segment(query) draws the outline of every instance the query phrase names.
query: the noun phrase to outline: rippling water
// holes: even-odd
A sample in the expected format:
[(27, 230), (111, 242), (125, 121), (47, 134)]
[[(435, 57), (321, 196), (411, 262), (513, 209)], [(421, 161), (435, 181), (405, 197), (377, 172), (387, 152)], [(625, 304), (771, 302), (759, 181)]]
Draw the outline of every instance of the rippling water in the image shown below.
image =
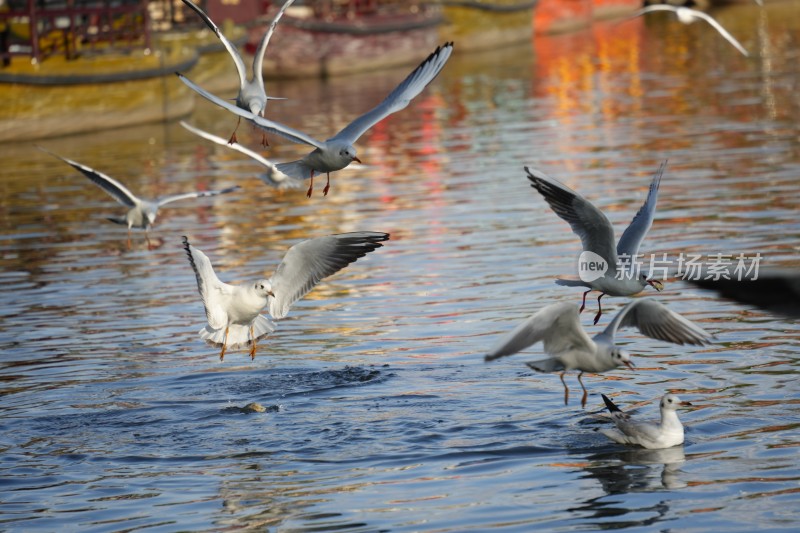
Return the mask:
[[(335, 173), (330, 196), (273, 192), (254, 177), (260, 170), (241, 155), (194, 137), (174, 123), (40, 142), (47, 148), (116, 177), (144, 196), (239, 184), (245, 190), (233, 196), (176, 204), (161, 211), (149, 251), (140, 231), (127, 251), (125, 229), (103, 219), (120, 211), (114, 202), (69, 167), (23, 143), (0, 147), (5, 165), (0, 168), (2, 405), (0, 529), (92, 531), (272, 529), (290, 531), (463, 530), (467, 529), (548, 530), (640, 529), (694, 531), (794, 530), (799, 519), (800, 331), (796, 321), (778, 318), (672, 281), (658, 298), (719, 336), (717, 344), (700, 349), (663, 344), (626, 330), (620, 338), (639, 366), (585, 378), (591, 394), (586, 410), (579, 408), (575, 375), (567, 377), (574, 396), (565, 407), (558, 377), (528, 372), (523, 354), (485, 365), (482, 354), (504, 333), (546, 304), (580, 299), (580, 290), (554, 286), (553, 277), (572, 273), (580, 242), (527, 184), (522, 165), (536, 165), (601, 206), (619, 229), (635, 213), (660, 162), (669, 159), (654, 224), (642, 248), (648, 253), (762, 254), (761, 266), (798, 264), (800, 173), (800, 9), (794, 2), (736, 7), (715, 13), (755, 56), (748, 61), (701, 23), (686, 27), (667, 17), (597, 25), (581, 33), (535, 39), (534, 44), (485, 54), (455, 55), (436, 82), (407, 109), (372, 129), (357, 146), (366, 167)], [(224, 362), (196, 336), (205, 319), (194, 278), (179, 244), (184, 233), (211, 257), (224, 281), (245, 281), (271, 272), (289, 246), (307, 237), (356, 230), (389, 231), (391, 242), (325, 282), (296, 305), (251, 363), (246, 351), (230, 351)], [(270, 105), (275, 118), (325, 138), (392, 88), (408, 68), (347, 79), (273, 83), (270, 91), (292, 99)], [(668, 388), (696, 405), (681, 416), (688, 429), (685, 446), (658, 451), (623, 448), (595, 432), (601, 392), (612, 393), (623, 407), (642, 402), (642, 412), (656, 417), (655, 401)], [(236, 120), (200, 101), (191, 123), (227, 137)], [(275, 139), (270, 152), (277, 161), (300, 155), (304, 150)], [(239, 140), (256, 148), (261, 134), (243, 125)], [(242, 410), (251, 401), (264, 405), (265, 413)], [(626, 300), (608, 298), (609, 314)]]

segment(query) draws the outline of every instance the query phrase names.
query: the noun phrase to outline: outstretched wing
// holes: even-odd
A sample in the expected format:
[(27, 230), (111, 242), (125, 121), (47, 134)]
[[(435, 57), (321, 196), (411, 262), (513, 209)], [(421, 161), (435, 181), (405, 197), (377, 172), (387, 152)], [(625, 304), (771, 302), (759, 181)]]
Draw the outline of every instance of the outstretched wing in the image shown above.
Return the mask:
[(87, 166), (63, 157), (41, 147), (37, 146), (38, 149), (51, 155), (63, 161), (77, 170), (102, 189), (113, 198), (122, 204), (128, 207), (133, 207), (140, 203), (140, 199), (138, 198), (120, 182)]
[(703, 345), (710, 343), (714, 336), (682, 316), (672, 311), (656, 300), (649, 298), (639, 298), (628, 303), (612, 320), (603, 332), (596, 337), (602, 336), (612, 342), (618, 328), (635, 327), (643, 334), (652, 338), (680, 345), (686, 344)]
[(262, 37), (257, 47), (256, 53), (254, 57), (252, 71), (253, 69), (253, 78), (263, 91), (264, 90), (263, 71), (263, 62), (266, 50), (272, 35), (280, 19), (286, 10), (295, 0), (287, 0), (280, 9), (273, 19), (268, 29)]
[(584, 349), (590, 351), (594, 349), (594, 343), (587, 335), (580, 324), (578, 309), (573, 303), (559, 303), (547, 306), (520, 324), (508, 334), (503, 337), (485, 357), (485, 361), (491, 361), (505, 356), (514, 354), (540, 341), (544, 342), (544, 352), (550, 355), (556, 355), (571, 349)]
[(198, 14), (208, 27), (212, 30), (222, 43), (233, 59), (240, 79), (240, 89), (244, 88), (247, 82), (247, 78), (246, 67), (238, 50), (224, 35), (214, 22), (209, 18), (207, 14), (190, 0), (182, 0), (182, 2)]
[(695, 10), (692, 10), (692, 14), (697, 17), (701, 18), (709, 23), (714, 28), (731, 44), (746, 57), (750, 57), (747, 51), (722, 25), (709, 15), (703, 12)]
[(267, 169), (266, 175), (261, 179), (280, 189), (289, 188), (299, 188), (304, 186), (302, 181), (291, 177), (285, 174), (278, 169), (276, 165), (256, 152), (249, 149), (238, 143), (230, 144), (228, 140), (222, 138), (190, 125), (184, 121), (180, 121), (180, 125), (189, 131), (205, 139), (230, 149), (243, 153), (262, 165)]
[(616, 268), (617, 258), (614, 243), (614, 234), (612, 225), (604, 214), (590, 202), (574, 191), (538, 170), (524, 167), (532, 187), (540, 193), (557, 215), (568, 223), (575, 234), (579, 236), (584, 250), (593, 252), (606, 260), (610, 269)]
[(228, 315), (223, 303), (225, 299), (231, 295), (233, 287), (222, 282), (218, 279), (208, 258), (203, 252), (190, 245), (187, 236), (182, 236), (182, 242), (190, 263), (195, 273), (199, 291), (204, 305), (208, 322), (213, 329), (220, 329), (228, 326)]
[(162, 197), (157, 200), (157, 205), (159, 207), (172, 202), (191, 198), (210, 197), (234, 192), (242, 188), (238, 185), (219, 190), (200, 191), (184, 193)]
[(652, 181), (649, 190), (647, 198), (622, 235), (617, 245), (616, 249), (618, 255), (626, 255), (632, 258), (637, 254), (640, 246), (651, 226), (654, 218), (657, 202), (659, 186), (667, 161), (665, 161), (659, 168)]
[(240, 108), (232, 103), (213, 94), (207, 91), (176, 71), (176, 76), (185, 84), (190, 88), (214, 104), (250, 121), (264, 131), (280, 136), (295, 143), (306, 144), (319, 148), (323, 148), (324, 144), (317, 140), (300, 131), (276, 122), (271, 121), (252, 113), (251, 111)]
[(389, 234), (377, 232), (355, 232), (327, 236), (303, 241), (291, 247), (286, 254), (270, 280), (274, 297), (269, 297), (269, 311), (271, 316), (277, 319), (285, 317), (292, 304), (309, 292), (320, 280), (337, 272), (351, 263), (382, 246), (381, 243), (389, 239)]
[(387, 116), (405, 108), (414, 97), (421, 93), (429, 83), (433, 81), (442, 69), (452, 53), (453, 43), (449, 42), (439, 47), (432, 53), (401, 83), (377, 106), (353, 121), (334, 136), (331, 140), (341, 140), (353, 145), (361, 135), (374, 125)]
[(260, 116), (251, 116), (247, 117), (250, 121), (263, 130), (269, 133), (275, 134), (288, 140), (300, 144), (305, 144), (322, 149), (325, 147), (324, 143), (310, 136), (305, 133), (290, 127), (270, 120)]

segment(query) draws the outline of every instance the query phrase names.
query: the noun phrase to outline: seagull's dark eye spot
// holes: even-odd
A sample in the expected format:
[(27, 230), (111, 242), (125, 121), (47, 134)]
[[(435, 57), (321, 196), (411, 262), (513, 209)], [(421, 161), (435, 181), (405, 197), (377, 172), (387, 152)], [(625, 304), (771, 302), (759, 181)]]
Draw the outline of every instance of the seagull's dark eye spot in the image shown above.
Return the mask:
[(672, 403), (673, 400), (671, 399), (666, 400), (670, 403)]

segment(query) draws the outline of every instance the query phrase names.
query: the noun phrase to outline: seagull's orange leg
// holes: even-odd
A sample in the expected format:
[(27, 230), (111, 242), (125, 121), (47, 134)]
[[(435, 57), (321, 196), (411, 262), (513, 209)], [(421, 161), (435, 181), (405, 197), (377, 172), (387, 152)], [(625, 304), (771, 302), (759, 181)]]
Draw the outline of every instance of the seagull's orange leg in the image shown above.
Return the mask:
[(579, 314), (580, 313), (585, 309), (586, 299), (587, 295), (594, 289), (591, 289), (583, 293), (583, 295), (582, 304), (579, 310)]
[(327, 180), (326, 185), (323, 190), (323, 195), (326, 196), (327, 196), (330, 186), (330, 174), (331, 173), (327, 172)]
[(312, 194), (313, 188), (314, 171), (312, 168), (311, 173), (311, 179), (310, 177), (311, 182), (309, 188), (307, 192), (307, 197), (310, 198)]
[(588, 393), (582, 381), (582, 376), (584, 372), (582, 371), (581, 371), (578, 376), (578, 380), (583, 390), (583, 394), (581, 404), (584, 409), (587, 401)]
[(256, 351), (257, 340), (254, 335), (254, 327), (252, 324), (250, 327), (250, 336), (252, 341), (251, 348), (250, 352), (251, 360), (254, 360)]
[(225, 349), (226, 351), (227, 339), (229, 330), (229, 326), (226, 326), (224, 337), (220, 354), (220, 361), (222, 362), (224, 359)]
[(238, 116), (237, 125), (229, 139), (228, 144), (233, 144), (237, 142), (236, 131), (237, 131), (240, 124), (241, 118), (241, 116)]
[(598, 304), (598, 312), (595, 317), (593, 323), (596, 325), (600, 318), (602, 314), (601, 298), (605, 295), (605, 293), (601, 293), (597, 300)]
[(565, 390), (564, 395), (564, 402), (566, 406), (568, 403), (569, 394), (569, 390), (564, 378), (566, 371), (562, 371), (560, 375), (560, 378)]

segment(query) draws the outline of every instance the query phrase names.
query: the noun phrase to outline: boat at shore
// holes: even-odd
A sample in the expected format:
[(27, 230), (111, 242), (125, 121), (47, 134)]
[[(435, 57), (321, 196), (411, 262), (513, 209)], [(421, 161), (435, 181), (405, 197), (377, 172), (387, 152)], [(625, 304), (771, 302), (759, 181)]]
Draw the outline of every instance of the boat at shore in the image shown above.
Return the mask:
[[(41, 57), (42, 46), (31, 46), (38, 55), (26, 58), (3, 56), (4, 65), (0, 69), (0, 96), (5, 103), (0, 109), (0, 141), (25, 140), (177, 119), (192, 113), (197, 97), (172, 74), (179, 70), (213, 93), (236, 89), (229, 56), (214, 34), (191, 13), (180, 13), (180, 2), (168, 16), (153, 11), (164, 4), (143, 2), (151, 9), (142, 17), (148, 32), (137, 46), (123, 46), (112, 37), (96, 46), (97, 37), (90, 32), (54, 26), (47, 38), (52, 42), (53, 32), (64, 39), (64, 54)], [(456, 52), (495, 49), (533, 41), (534, 35), (575, 30), (589, 26), (594, 20), (624, 16), (641, 7), (641, 0), (477, 0), (395, 1), (306, 2), (288, 9), (272, 39), (263, 67), (270, 78), (328, 77), (419, 63), (437, 46), (447, 41), (456, 42)], [(220, 23), (226, 36), (251, 55), (278, 7), (278, 0), (265, 7), (261, 0), (238, 0), (235, 6), (222, 0), (204, 0), (211, 16)], [(0, 33), (10, 26), (9, 12), (0, 10)], [(82, 50), (79, 42), (91, 43)]]

